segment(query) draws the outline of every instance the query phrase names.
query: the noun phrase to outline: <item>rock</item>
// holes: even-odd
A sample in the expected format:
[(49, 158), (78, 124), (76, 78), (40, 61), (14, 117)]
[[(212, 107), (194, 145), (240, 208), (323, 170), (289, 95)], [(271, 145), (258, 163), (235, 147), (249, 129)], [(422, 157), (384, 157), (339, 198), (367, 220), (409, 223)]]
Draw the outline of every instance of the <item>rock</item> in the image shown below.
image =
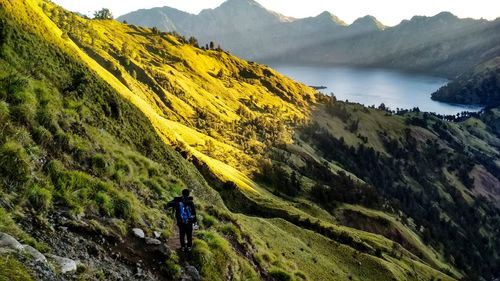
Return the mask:
[(182, 281), (201, 281), (201, 277), (197, 269), (193, 266), (186, 266), (184, 269), (184, 273), (182, 277)]
[(139, 238), (143, 239), (145, 238), (145, 234), (143, 230), (138, 228), (134, 228), (133, 227), (132, 232), (134, 235), (135, 236)]
[(37, 250), (34, 248), (28, 245), (23, 245), (23, 251), (33, 258), (36, 262), (43, 262), (43, 263), (47, 262), (47, 261), (46, 257)]
[(19, 251), (23, 249), (23, 247), (16, 239), (9, 235), (5, 233), (1, 233), (0, 231), (0, 248), (6, 248)]
[(137, 267), (136, 269), (136, 273), (135, 276), (139, 277), (143, 277), (145, 276), (144, 273), (143, 269), (141, 267)]
[(77, 269), (77, 265), (75, 261), (71, 259), (57, 256), (55, 255), (48, 254), (47, 257), (55, 262), (59, 269), (63, 274), (69, 272), (76, 271)]
[(151, 245), (161, 245), (161, 241), (157, 239), (151, 238), (147, 238), (145, 239), (146, 243), (146, 244)]
[(161, 237), (161, 233), (157, 231), (154, 231), (153, 234), (155, 236), (153, 237), (157, 239)]
[(170, 249), (167, 245), (163, 244), (159, 247), (158, 251), (161, 253), (166, 257), (170, 257), (172, 253)]

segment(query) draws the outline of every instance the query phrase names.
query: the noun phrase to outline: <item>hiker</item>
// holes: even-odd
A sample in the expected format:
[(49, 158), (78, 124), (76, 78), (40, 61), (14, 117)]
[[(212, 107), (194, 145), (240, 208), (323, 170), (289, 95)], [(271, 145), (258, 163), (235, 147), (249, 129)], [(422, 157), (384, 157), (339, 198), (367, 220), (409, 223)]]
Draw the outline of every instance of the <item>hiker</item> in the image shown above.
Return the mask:
[[(192, 246), (192, 238), (193, 224), (197, 223), (196, 212), (195, 207), (193, 201), (193, 197), (189, 196), (191, 191), (188, 189), (183, 189), (181, 197), (176, 197), (171, 201), (167, 203), (167, 209), (171, 208), (175, 208), (175, 212), (177, 224), (179, 229), (180, 241), (182, 251), (190, 251)], [(185, 236), (187, 236), (187, 244), (186, 246)]]

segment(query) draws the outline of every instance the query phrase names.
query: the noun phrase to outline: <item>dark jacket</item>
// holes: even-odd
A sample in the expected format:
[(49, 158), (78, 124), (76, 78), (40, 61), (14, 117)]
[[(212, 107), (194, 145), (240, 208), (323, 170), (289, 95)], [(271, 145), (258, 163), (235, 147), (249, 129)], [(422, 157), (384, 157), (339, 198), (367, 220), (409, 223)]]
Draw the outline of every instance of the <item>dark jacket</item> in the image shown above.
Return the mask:
[(175, 197), (172, 201), (168, 202), (166, 207), (167, 209), (172, 208), (174, 208), (177, 222), (177, 224), (181, 224), (182, 222), (181, 214), (180, 214), (178, 206), (180, 202), (190, 207), (192, 211), (192, 215), (194, 216), (192, 223), (194, 223), (197, 221), (196, 210), (193, 201), (193, 197), (185, 197), (181, 196), (183, 197)]

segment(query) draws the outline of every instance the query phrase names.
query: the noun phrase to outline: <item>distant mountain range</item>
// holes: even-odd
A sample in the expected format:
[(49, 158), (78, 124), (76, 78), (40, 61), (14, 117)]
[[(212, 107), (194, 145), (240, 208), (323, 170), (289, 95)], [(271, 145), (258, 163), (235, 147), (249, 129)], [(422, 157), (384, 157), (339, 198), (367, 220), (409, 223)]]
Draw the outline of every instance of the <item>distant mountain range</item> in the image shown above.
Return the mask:
[(174, 31), (187, 37), (195, 36), (202, 45), (212, 41), (240, 57), (265, 63), (276, 62), (320, 64), (341, 64), (372, 67), (384, 67), (435, 74), (452, 78), (469, 70), (474, 66), (498, 56), (500, 52), (500, 19), (492, 21), (485, 20), (461, 19), (448, 12), (442, 12), (432, 17), (416, 16), (393, 27), (386, 27), (373, 16), (365, 16), (348, 25), (330, 12), (324, 12), (315, 17), (298, 19), (285, 16), (267, 9), (253, 0), (228, 0), (217, 8), (204, 10), (197, 15), (191, 14), (167, 7), (136, 11), (119, 17), (119, 21), (126, 21), (131, 24), (158, 28), (163, 31)]

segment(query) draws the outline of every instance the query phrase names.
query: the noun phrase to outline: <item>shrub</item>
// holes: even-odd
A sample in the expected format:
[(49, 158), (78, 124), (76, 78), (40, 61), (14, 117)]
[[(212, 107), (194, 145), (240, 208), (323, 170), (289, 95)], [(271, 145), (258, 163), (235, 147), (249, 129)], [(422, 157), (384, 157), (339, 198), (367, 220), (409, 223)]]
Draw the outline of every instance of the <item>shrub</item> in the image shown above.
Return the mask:
[(23, 147), (28, 147), (30, 148), (30, 152), (32, 152), (36, 149), (33, 146), (32, 136), (31, 135), (27, 128), (23, 126), (15, 126), (17, 127), (12, 127), (11, 134), (11, 135), (15, 137), (13, 139)]
[(107, 173), (110, 168), (109, 160), (107, 159), (106, 159), (105, 155), (101, 154), (97, 154), (93, 156), (91, 160), (92, 169), (95, 173), (99, 175), (103, 175)]
[(213, 254), (212, 254), (208, 245), (205, 241), (199, 240), (195, 240), (193, 243), (192, 257), (194, 266), (202, 271), (204, 267), (206, 267), (210, 265), (212, 261), (213, 257)]
[(36, 105), (37, 101), (36, 98), (32, 92), (27, 91), (27, 86), (28, 82), (24, 82), (23, 79), (16, 79), (9, 87), (9, 93), (7, 101), (13, 105), (11, 109), (11, 115), (16, 121), (28, 124), (32, 122), (34, 118), (36, 111)]
[(51, 174), (52, 179), (54, 184), (58, 190), (66, 190), (72, 192), (79, 190), (86, 189), (90, 189), (95, 185), (95, 181), (92, 177), (85, 173), (77, 171), (62, 171), (60, 170), (54, 174)]
[(60, 172), (64, 171), (64, 167), (62, 163), (60, 161), (56, 160), (51, 160), (47, 165), (47, 171), (53, 182), (56, 181), (57, 177), (57, 176)]
[(198, 237), (203, 240), (207, 242), (210, 246), (211, 249), (220, 251), (224, 253), (226, 253), (230, 252), (231, 247), (227, 241), (221, 236), (215, 232), (207, 231), (202, 231), (198, 232)]
[(95, 198), (95, 202), (97, 203), (100, 213), (104, 215), (109, 216), (113, 214), (113, 205), (112, 201), (110, 197), (107, 193), (101, 191), (96, 194)]
[(12, 119), (19, 123), (26, 125), (28, 125), (32, 124), (36, 113), (35, 106), (30, 104), (22, 104), (11, 107), (11, 112)]
[(219, 226), (218, 229), (221, 233), (226, 234), (224, 235), (232, 236), (238, 240), (239, 241), (241, 241), (241, 234), (238, 228), (233, 224), (227, 223), (229, 224), (224, 224)]
[(9, 103), (18, 104), (23, 100), (24, 93), (25, 93), (29, 86), (29, 82), (27, 78), (17, 74), (12, 74), (0, 80), (2, 87), (7, 93), (7, 99)]
[(28, 193), (28, 201), (32, 208), (42, 213), (44, 213), (48, 211), (52, 205), (52, 192), (45, 188), (35, 184), (30, 189)]
[(71, 146), (71, 139), (69, 135), (65, 133), (61, 130), (58, 130), (54, 136), (54, 139), (57, 145), (63, 150), (69, 150)]
[(279, 281), (291, 281), (295, 280), (293, 276), (289, 273), (280, 268), (274, 267), (269, 270), (269, 275)]
[(0, 175), (8, 180), (13, 181), (20, 183), (24, 183), (27, 179), (30, 171), (30, 160), (28, 155), (23, 147), (17, 142), (9, 141), (0, 147)]
[(119, 197), (114, 199), (114, 213), (116, 217), (125, 219), (129, 219), (133, 217), (133, 212), (132, 203), (127, 198), (123, 197)]
[(116, 170), (121, 170), (125, 172), (126, 174), (130, 173), (131, 169), (128, 163), (125, 159), (121, 158), (117, 158), (115, 166), (116, 166)]
[(156, 181), (156, 177), (155, 179), (146, 179), (144, 182), (145, 185), (156, 193), (156, 194), (161, 196), (163, 194), (164, 190), (162, 186)]
[(300, 271), (296, 271), (295, 274), (295, 276), (298, 280), (305, 281), (309, 280), (307, 276), (304, 272)]
[(39, 123), (40, 124), (49, 130), (53, 133), (56, 133), (59, 127), (57, 123), (57, 116), (54, 109), (48, 106), (45, 107), (40, 109), (39, 109), (36, 115), (36, 119)]
[(212, 226), (217, 224), (217, 220), (216, 218), (212, 216), (207, 214), (203, 214), (202, 223), (202, 225), (206, 228), (208, 228)]
[(262, 252), (264, 253), (254, 253), (253, 256), (255, 259), (259, 264), (259, 265), (264, 266), (267, 264), (270, 264), (274, 262), (275, 260), (275, 256), (267, 252)]
[(4, 124), (8, 121), (9, 113), (9, 109), (8, 104), (3, 101), (0, 101), (0, 124)]
[(168, 259), (167, 261), (166, 259), (165, 265), (162, 269), (162, 272), (167, 276), (173, 280), (175, 280), (179, 279), (182, 271), (180, 266), (176, 260), (174, 259)]
[(49, 145), (53, 140), (52, 133), (51, 135), (50, 131), (45, 128), (41, 126), (37, 126), (33, 131), (33, 136), (36, 143), (40, 145), (45, 146)]

